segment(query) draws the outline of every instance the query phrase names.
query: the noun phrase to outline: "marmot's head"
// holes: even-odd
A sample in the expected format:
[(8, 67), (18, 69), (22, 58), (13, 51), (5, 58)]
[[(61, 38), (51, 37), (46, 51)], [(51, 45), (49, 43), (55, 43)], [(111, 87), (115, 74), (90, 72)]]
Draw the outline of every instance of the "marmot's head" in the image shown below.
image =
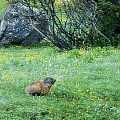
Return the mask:
[(45, 78), (44, 77), (44, 82), (47, 84), (53, 84), (57, 81), (53, 78), (49, 77)]

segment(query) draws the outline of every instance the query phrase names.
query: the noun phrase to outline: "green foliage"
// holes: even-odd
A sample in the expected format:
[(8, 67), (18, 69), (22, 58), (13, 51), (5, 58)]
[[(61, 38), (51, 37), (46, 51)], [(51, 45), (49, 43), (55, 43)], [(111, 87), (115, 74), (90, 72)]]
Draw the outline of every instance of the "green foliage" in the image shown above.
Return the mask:
[[(120, 0), (118, 3), (114, 4), (108, 0), (99, 0), (97, 6), (96, 5), (96, 4), (91, 5), (92, 2), (86, 2), (83, 0), (77, 0), (72, 0), (69, 2), (65, 2), (65, 4), (64, 4), (58, 0), (55, 1), (54, 7), (55, 11), (51, 11), (51, 13), (49, 13), (51, 9), (52, 5), (45, 5), (52, 2), (44, 0), (43, 4), (47, 7), (47, 12), (50, 16), (48, 17), (54, 17), (51, 19), (55, 20), (56, 18), (56, 22), (50, 23), (56, 34), (56, 36), (54, 36), (51, 40), (51, 36), (48, 37), (50, 38), (52, 43), (57, 46), (61, 49), (71, 49), (76, 47), (77, 48), (87, 46), (98, 46), (102, 47), (111, 45), (116, 47), (120, 46)], [(7, 4), (6, 0), (2, 0), (0, 3), (0, 15), (2, 14)], [(28, 0), (33, 7), (37, 7), (35, 8), (38, 9), (37, 4), (39, 7), (42, 3), (40, 5), (40, 2), (36, 2), (33, 0)], [(80, 55), (73, 50), (71, 54), (74, 54), (70, 56), (75, 56), (79, 57)], [(93, 27), (93, 25), (94, 21), (97, 26), (97, 29), (101, 31), (99, 32)], [(108, 39), (109, 37), (110, 43), (103, 35), (99, 34), (100, 32), (104, 34)], [(119, 33), (115, 33), (117, 28)], [(19, 0), (14, 0), (13, 3), (17, 1)], [(41, 8), (40, 8), (40, 10), (46, 10)], [(96, 13), (100, 13), (98, 15), (98, 17)], [(53, 13), (56, 12), (54, 16)], [(96, 19), (96, 18), (93, 17), (97, 17), (97, 22)], [(89, 11), (92, 9), (92, 12)], [(92, 59), (92, 58), (93, 57), (89, 58)], [(98, 8), (97, 10), (95, 9)], [(92, 16), (89, 15), (91, 14)]]
[[(120, 44), (120, 31), (119, 27), (120, 29), (120, 0), (118, 3), (114, 4), (112, 2), (104, 0), (100, 0), (98, 4), (98, 11), (100, 15), (99, 17), (99, 21), (98, 24), (99, 28), (103, 34), (107, 36), (111, 41), (111, 45), (116, 46), (118, 46)], [(115, 30), (116, 28), (119, 29), (119, 33), (119, 34), (115, 33)], [(100, 42), (103, 43), (103, 47), (104, 46), (104, 42)]]
[(0, 17), (2, 15), (4, 11), (6, 6), (7, 6), (7, 1), (5, 0), (1, 0), (0, 3)]
[[(36, 48), (38, 47), (25, 48), (17, 46), (13, 46), (8, 48), (1, 48), (0, 51), (0, 120), (31, 120), (63, 120), (61, 119), (70, 120), (115, 120), (119, 120), (120, 114), (119, 103), (120, 105), (120, 95), (119, 91), (120, 85), (120, 64), (119, 60), (120, 56), (120, 50), (115, 49), (111, 48), (98, 48), (94, 49), (88, 48), (87, 50), (83, 49), (75, 49), (70, 51), (60, 52), (50, 47), (44, 47)], [(27, 95), (25, 92), (25, 87), (30, 83), (36, 80), (43, 78), (47, 76), (54, 77), (57, 81), (52, 88), (48, 96), (35, 97)]]

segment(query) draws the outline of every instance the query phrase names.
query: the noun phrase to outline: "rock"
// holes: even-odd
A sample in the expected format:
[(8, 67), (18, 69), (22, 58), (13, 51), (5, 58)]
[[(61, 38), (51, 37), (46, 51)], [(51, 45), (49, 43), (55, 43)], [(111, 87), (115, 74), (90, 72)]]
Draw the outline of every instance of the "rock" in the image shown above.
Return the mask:
[[(16, 5), (9, 4), (7, 7), (0, 23), (0, 46), (2, 46), (8, 44), (17, 44), (25, 46), (27, 46), (31, 45), (36, 44), (41, 41), (45, 37), (42, 35), (47, 33), (48, 25), (48, 21), (46, 13), (43, 11), (39, 11), (34, 9), (32, 12), (26, 4), (26, 3), (19, 2), (19, 3), (14, 4)], [(34, 28), (36, 28), (41, 32), (39, 32)], [(37, 16), (37, 20), (36, 18)]]

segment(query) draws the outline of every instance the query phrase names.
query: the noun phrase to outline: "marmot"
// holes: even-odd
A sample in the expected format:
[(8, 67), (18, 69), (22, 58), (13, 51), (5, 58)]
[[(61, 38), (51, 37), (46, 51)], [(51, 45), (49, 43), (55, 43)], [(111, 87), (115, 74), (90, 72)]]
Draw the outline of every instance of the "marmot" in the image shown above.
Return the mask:
[(46, 95), (49, 93), (51, 86), (57, 81), (53, 78), (48, 77), (46, 78), (45, 79), (40, 81), (36, 81), (32, 83), (26, 87), (26, 92), (31, 95), (35, 96)]

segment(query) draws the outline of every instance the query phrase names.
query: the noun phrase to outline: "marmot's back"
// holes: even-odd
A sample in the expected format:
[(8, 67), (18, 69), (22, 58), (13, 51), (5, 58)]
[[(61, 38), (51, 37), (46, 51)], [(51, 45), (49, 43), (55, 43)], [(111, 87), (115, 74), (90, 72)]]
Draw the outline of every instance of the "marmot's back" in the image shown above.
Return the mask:
[(42, 87), (42, 83), (43, 85), (42, 81), (37, 81), (32, 83), (26, 87), (26, 92), (31, 95), (41, 95), (39, 94), (43, 91), (41, 91)]

